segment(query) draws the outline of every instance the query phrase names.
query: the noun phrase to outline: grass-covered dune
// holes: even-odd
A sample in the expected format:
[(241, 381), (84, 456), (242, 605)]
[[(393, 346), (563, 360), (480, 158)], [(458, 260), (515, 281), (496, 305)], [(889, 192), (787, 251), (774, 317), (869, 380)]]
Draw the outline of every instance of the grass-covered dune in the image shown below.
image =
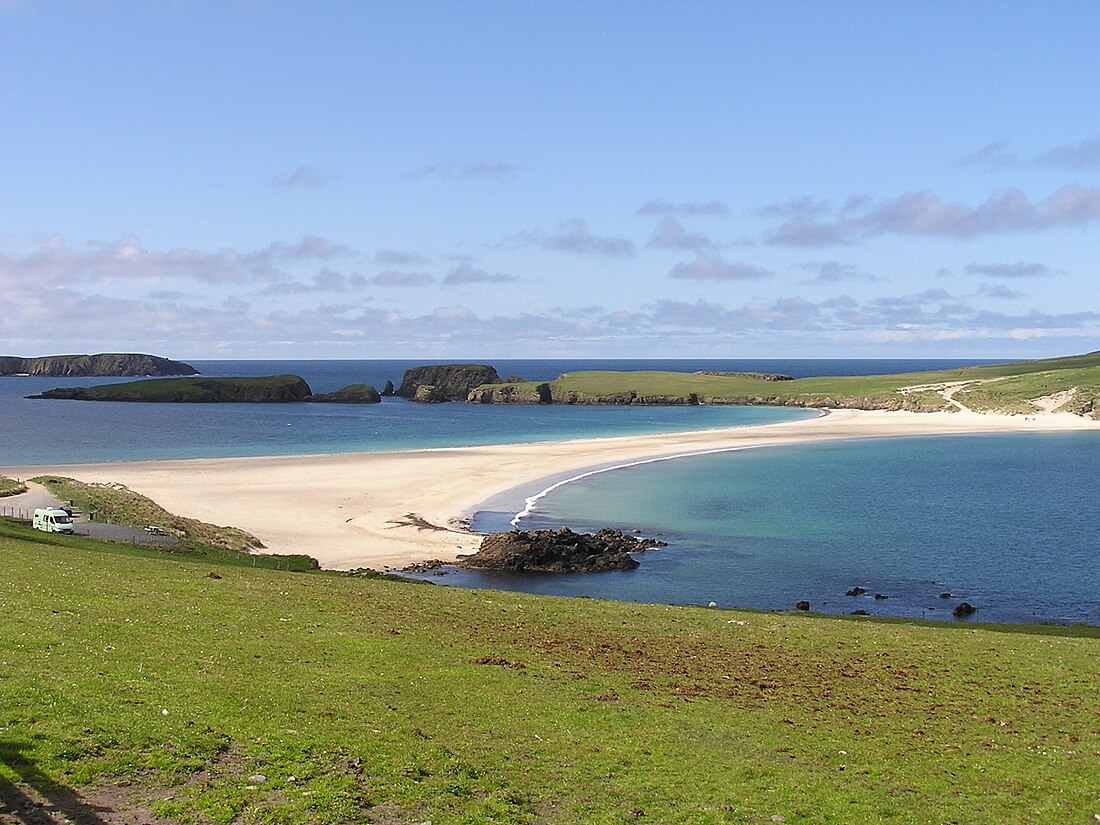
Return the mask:
[(533, 382), (484, 385), (471, 392), (471, 401), (492, 402), (626, 404), (752, 404), (927, 411), (967, 409), (989, 412), (1034, 413), (1043, 409), (1032, 401), (1064, 392), (1054, 405), (1067, 412), (1100, 417), (1100, 351), (1085, 355), (929, 372), (864, 376), (814, 377), (783, 381), (770, 376), (695, 374), (648, 371), (627, 372), (593, 371), (570, 373), (544, 385)]
[(292, 823), (774, 823), (1091, 822), (1097, 810), (1096, 782), (1100, 745), (1100, 636), (1095, 629), (922, 624), (616, 603), (461, 590), (379, 579), (230, 567), (40, 533), (0, 520), (4, 572), (0, 598), (0, 799), (50, 798), (75, 821), (85, 808), (106, 822), (125, 807), (180, 821)]

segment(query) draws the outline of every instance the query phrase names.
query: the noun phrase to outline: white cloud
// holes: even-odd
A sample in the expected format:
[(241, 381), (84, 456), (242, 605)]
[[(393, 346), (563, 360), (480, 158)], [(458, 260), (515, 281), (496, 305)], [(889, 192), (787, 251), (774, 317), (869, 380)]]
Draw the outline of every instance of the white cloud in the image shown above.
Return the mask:
[(744, 280), (755, 280), (771, 277), (772, 273), (760, 268), (745, 264), (727, 262), (718, 254), (706, 251), (701, 251), (697, 253), (694, 261), (678, 263), (669, 273), (670, 278), (686, 280), (717, 281)]

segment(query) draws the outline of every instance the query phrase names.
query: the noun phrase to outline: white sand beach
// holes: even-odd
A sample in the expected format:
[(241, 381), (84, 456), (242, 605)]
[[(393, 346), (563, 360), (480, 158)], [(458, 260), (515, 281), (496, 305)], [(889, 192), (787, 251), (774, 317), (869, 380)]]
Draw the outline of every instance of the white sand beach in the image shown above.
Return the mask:
[(306, 553), (317, 558), (323, 567), (337, 569), (398, 567), (432, 558), (447, 559), (477, 550), (480, 538), (464, 528), (468, 512), (493, 496), (540, 479), (597, 466), (627, 463), (649, 458), (751, 447), (854, 438), (1005, 432), (1039, 432), (1100, 429), (1100, 422), (1065, 413), (1047, 412), (1025, 417), (961, 412), (922, 413), (839, 410), (817, 418), (767, 425), (687, 433), (394, 452), (0, 468), (0, 474), (20, 478), (46, 474), (66, 475), (87, 482), (119, 482), (151, 498), (171, 512), (249, 531), (275, 553)]

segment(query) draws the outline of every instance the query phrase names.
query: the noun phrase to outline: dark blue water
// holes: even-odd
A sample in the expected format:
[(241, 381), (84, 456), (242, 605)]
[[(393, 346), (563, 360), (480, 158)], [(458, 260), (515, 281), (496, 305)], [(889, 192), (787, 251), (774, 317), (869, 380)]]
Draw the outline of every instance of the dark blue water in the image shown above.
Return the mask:
[[(459, 585), (651, 602), (687, 603), (788, 610), (808, 599), (814, 610), (842, 614), (858, 609), (881, 615), (951, 619), (950, 609), (965, 600), (979, 609), (976, 618), (983, 621), (1071, 623), (1100, 620), (1100, 512), (1096, 507), (1096, 490), (1100, 488), (1100, 432), (881, 439), (758, 449), (679, 459), (606, 472), (561, 487), (542, 499), (523, 527), (572, 527), (581, 531), (609, 525), (664, 538), (670, 546), (640, 555), (641, 567), (635, 571), (590, 575), (499, 576), (456, 571), (436, 581)], [(512, 512), (523, 507), (523, 490), (511, 499)], [(869, 592), (857, 598), (843, 595), (857, 585)]]
[[(0, 466), (35, 464), (397, 450), (695, 430), (771, 422), (808, 415), (801, 410), (707, 407), (671, 408), (645, 407), (489, 406), (461, 404), (421, 405), (394, 398), (377, 405), (249, 404), (130, 404), (24, 399), (28, 396), (57, 386), (86, 386), (123, 380), (0, 377)], [(584, 369), (757, 370), (795, 375), (862, 374), (954, 367), (980, 362), (968, 361), (660, 360), (498, 360), (493, 362), (502, 376), (518, 375), (531, 380), (551, 380), (562, 373)], [(191, 361), (205, 376), (254, 376), (290, 373), (304, 376), (314, 392), (323, 393), (354, 383), (366, 383), (381, 389), (388, 379), (398, 385), (406, 369), (430, 361), (283, 361)]]

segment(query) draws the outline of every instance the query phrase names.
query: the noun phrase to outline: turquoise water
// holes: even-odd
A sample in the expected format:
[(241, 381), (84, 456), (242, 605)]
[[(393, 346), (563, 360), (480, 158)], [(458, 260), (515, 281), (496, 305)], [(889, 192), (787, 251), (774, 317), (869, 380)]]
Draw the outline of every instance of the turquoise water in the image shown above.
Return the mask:
[[(1100, 433), (1077, 433), (883, 439), (758, 449), (672, 460), (605, 472), (559, 488), (540, 500), (534, 513), (520, 523), (527, 528), (568, 526), (582, 530), (613, 526), (663, 538), (670, 546), (638, 556), (642, 566), (633, 572), (590, 575), (516, 577), (453, 572), (438, 581), (454, 584), (652, 602), (689, 603), (787, 610), (808, 599), (814, 610), (841, 614), (861, 608), (871, 614), (950, 619), (950, 609), (963, 600), (977, 607), (979, 621), (1100, 621), (1100, 518), (1094, 500), (1100, 485)], [(521, 510), (527, 490), (495, 503), (474, 525), (500, 530), (501, 513)], [(843, 595), (857, 585), (869, 592), (860, 598)]]

